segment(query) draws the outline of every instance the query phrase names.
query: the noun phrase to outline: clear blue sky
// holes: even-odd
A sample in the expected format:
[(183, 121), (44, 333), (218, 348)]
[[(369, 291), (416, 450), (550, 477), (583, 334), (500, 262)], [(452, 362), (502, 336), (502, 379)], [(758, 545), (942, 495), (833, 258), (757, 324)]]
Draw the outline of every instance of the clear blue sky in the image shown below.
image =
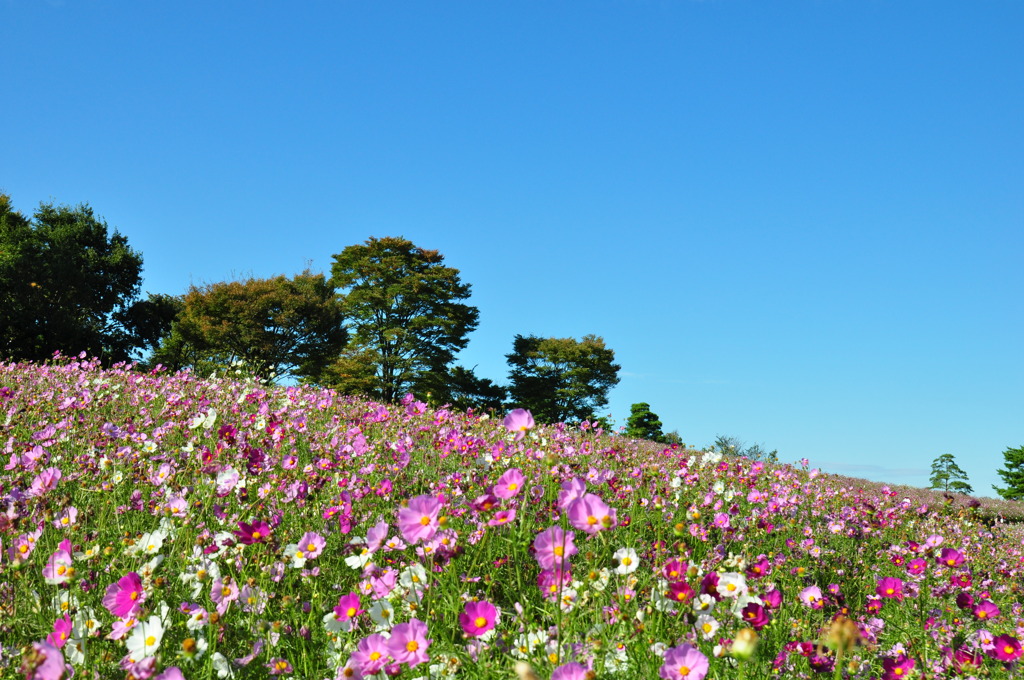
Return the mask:
[(471, 286), (482, 320), (461, 360), (484, 376), (504, 382), (513, 335), (604, 336), (623, 369), (608, 410), (622, 424), (633, 402), (644, 401), (689, 443), (706, 446), (722, 433), (777, 449), (786, 462), (804, 457), (827, 471), (924, 486), (934, 457), (952, 452), (980, 494), (991, 495), (1004, 448), (1024, 443), (1024, 3), (1012, 0), (911, 0), (488, 2), (172, 2), (0, 0), (2, 91), (0, 185), (24, 213), (45, 201), (89, 204), (144, 254), (146, 291), (179, 294), (191, 284), (330, 268), (332, 255), (373, 235), (400, 235), (441, 252)]

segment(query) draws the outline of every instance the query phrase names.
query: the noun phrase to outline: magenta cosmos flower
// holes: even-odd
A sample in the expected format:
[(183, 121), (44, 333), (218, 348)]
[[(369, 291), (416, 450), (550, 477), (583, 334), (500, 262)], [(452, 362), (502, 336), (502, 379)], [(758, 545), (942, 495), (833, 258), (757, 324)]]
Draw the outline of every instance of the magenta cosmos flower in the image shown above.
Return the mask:
[(513, 468), (508, 470), (500, 477), (493, 490), (494, 495), (502, 499), (509, 499), (519, 494), (523, 487), (525, 482), (525, 477), (519, 468)]
[(1019, 658), (1022, 654), (1022, 647), (1020, 642), (1014, 637), (1010, 635), (1001, 635), (994, 638), (992, 647), (987, 652), (991, 657), (1004, 662), (1010, 662)]
[(405, 541), (412, 544), (431, 539), (437, 532), (439, 528), (439, 517), (442, 505), (438, 499), (430, 495), (419, 495), (409, 500), (407, 507), (401, 507), (398, 512), (398, 527)]
[(680, 646), (672, 648), (666, 651), (663, 664), (659, 670), (659, 677), (665, 680), (703, 680), (709, 671), (709, 662), (705, 655), (690, 644), (686, 643)]
[(567, 516), (573, 527), (592, 535), (602, 530), (609, 529), (615, 526), (617, 522), (616, 511), (603, 502), (601, 498), (594, 494), (587, 493), (581, 498), (568, 505)]
[(247, 545), (251, 545), (255, 543), (264, 543), (271, 535), (272, 529), (266, 522), (258, 521), (251, 524), (244, 522), (239, 522), (239, 529), (234, 532), (240, 543)]
[(136, 614), (147, 597), (143, 590), (141, 577), (136, 572), (130, 572), (115, 583), (108, 586), (102, 602), (105, 608), (116, 617), (123, 618)]
[(514, 437), (515, 441), (521, 441), (525, 436), (527, 431), (535, 427), (535, 423), (532, 414), (529, 410), (521, 409), (515, 409), (505, 417), (503, 423), (505, 428), (510, 432), (516, 433)]
[(468, 637), (480, 637), (495, 627), (497, 616), (497, 608), (492, 604), (485, 601), (478, 602), (467, 602), (464, 607), (464, 612), (459, 614), (459, 621), (463, 631)]
[(879, 579), (876, 589), (876, 594), (883, 598), (890, 598), (902, 601), (904, 596), (903, 591), (903, 582), (900, 578), (888, 577)]
[(350, 594), (340, 597), (338, 605), (334, 608), (334, 612), (338, 621), (348, 621), (365, 612), (360, 606), (360, 595), (354, 592), (350, 592)]
[(913, 658), (908, 657), (904, 654), (900, 654), (895, 658), (887, 658), (883, 660), (882, 665), (883, 669), (882, 680), (899, 680), (903, 678), (907, 678), (916, 664)]
[(536, 537), (533, 546), (536, 558), (541, 568), (545, 570), (549, 569), (562, 568), (571, 556), (577, 553), (574, 541), (575, 534), (571, 531), (567, 532), (558, 526), (553, 526), (542, 532)]
[(426, 652), (432, 641), (426, 638), (427, 630), (427, 624), (417, 619), (412, 619), (410, 622), (396, 625), (391, 632), (391, 636), (387, 643), (387, 650), (397, 663), (406, 663), (411, 668), (428, 661), (429, 657)]

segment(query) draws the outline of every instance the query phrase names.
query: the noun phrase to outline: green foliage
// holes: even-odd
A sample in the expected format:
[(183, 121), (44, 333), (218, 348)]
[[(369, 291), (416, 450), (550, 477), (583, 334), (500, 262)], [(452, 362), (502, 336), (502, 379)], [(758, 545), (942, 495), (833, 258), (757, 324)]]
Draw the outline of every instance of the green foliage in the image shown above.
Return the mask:
[(662, 430), (663, 425), (658, 416), (650, 411), (650, 404), (642, 402), (631, 405), (630, 415), (627, 421), (625, 435), (630, 437), (658, 442), (665, 442), (665, 436)]
[(1002, 498), (1013, 500), (1024, 500), (1024, 444), (1019, 448), (1007, 448), (1003, 453), (1005, 462), (1004, 468), (996, 471), (1007, 486), (1003, 488), (993, 485), (993, 489), (997, 491)]
[(12, 208), (9, 197), (0, 194), (0, 356), (17, 360), (43, 361), (58, 351), (71, 355), (83, 351), (109, 362), (129, 360), (135, 350), (153, 339), (144, 336), (145, 308), (134, 309), (141, 283), (142, 258), (115, 229), (111, 234), (106, 222), (96, 217), (88, 205), (73, 207), (42, 202), (30, 221)]
[(363, 393), (388, 402), (394, 402), (432, 374), (444, 375), (456, 352), (466, 346), (468, 333), (476, 328), (479, 315), (477, 308), (458, 302), (470, 296), (471, 285), (461, 283), (458, 270), (444, 265), (444, 258), (437, 250), (426, 250), (401, 237), (369, 238), (365, 244), (349, 246), (334, 256), (332, 283), (340, 290), (340, 301), (352, 335), (351, 345), (326, 375), (327, 381), (346, 393)]
[(954, 454), (947, 453), (941, 455), (933, 461), (931, 468), (932, 472), (930, 479), (931, 489), (939, 489), (947, 492), (951, 491), (966, 494), (973, 494), (973, 489), (968, 482), (968, 475), (956, 464)]
[(153, 360), (174, 369), (189, 367), (204, 372), (212, 368), (222, 368), (239, 360), (264, 377), (297, 376), (315, 381), (344, 347), (347, 338), (340, 306), (334, 295), (334, 289), (322, 274), (314, 274), (308, 270), (290, 279), (286, 277), (215, 283), (200, 288), (193, 286), (180, 302), (181, 308), (169, 335), (154, 354)]
[(441, 372), (433, 372), (426, 374), (424, 378), (414, 389), (414, 393), (423, 398), (432, 405), (446, 405), (465, 411), (471, 408), (475, 411), (503, 411), (507, 390), (489, 379), (477, 377), (474, 370), (459, 366), (453, 366)]
[(595, 335), (587, 335), (578, 341), (572, 338), (546, 338), (516, 335), (514, 339), (513, 352), (505, 356), (510, 367), (510, 394), (512, 406), (530, 409), (536, 419), (542, 422), (580, 421), (592, 418), (597, 410), (608, 404), (607, 393), (619, 380), (617, 374), (621, 367), (614, 363), (614, 351), (606, 347), (602, 338)]

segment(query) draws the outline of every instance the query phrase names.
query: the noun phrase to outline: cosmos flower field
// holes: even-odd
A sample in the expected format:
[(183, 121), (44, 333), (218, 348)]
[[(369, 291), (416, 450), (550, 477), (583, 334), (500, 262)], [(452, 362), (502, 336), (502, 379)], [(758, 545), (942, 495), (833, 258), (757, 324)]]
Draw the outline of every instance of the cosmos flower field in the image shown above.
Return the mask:
[(905, 678), (1020, 677), (1024, 616), (1022, 540), (1012, 525), (993, 523), (974, 508), (809, 471), (625, 439), (589, 427), (539, 426), (525, 410), (490, 417), (431, 408), (410, 398), (397, 405), (376, 404), (309, 387), (267, 387), (253, 381), (146, 373), (78, 358), (44, 366), (0, 364), (0, 419), (4, 468), (0, 473), (0, 678), (511, 678), (570, 680), (586, 678)]

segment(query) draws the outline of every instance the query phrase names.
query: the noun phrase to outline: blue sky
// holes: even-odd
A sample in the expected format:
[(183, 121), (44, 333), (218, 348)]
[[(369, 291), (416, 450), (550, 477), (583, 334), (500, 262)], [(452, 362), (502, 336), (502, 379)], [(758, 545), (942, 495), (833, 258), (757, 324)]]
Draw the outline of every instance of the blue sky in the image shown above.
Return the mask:
[(0, 186), (26, 214), (41, 202), (88, 203), (144, 255), (146, 291), (178, 294), (192, 284), (329, 269), (332, 255), (371, 236), (400, 235), (443, 253), (469, 284), (482, 319), (460, 361), (501, 382), (514, 335), (603, 336), (623, 368), (608, 411), (622, 424), (632, 403), (644, 401), (689, 444), (707, 445), (720, 433), (778, 450), (786, 462), (805, 457), (827, 471), (925, 487), (932, 459), (952, 452), (980, 494), (991, 495), (1005, 447), (1024, 445), (1024, 41), (1024, 2), (912, 0), (489, 2), (151, 2), (0, 0), (3, 151), (0, 155)]

